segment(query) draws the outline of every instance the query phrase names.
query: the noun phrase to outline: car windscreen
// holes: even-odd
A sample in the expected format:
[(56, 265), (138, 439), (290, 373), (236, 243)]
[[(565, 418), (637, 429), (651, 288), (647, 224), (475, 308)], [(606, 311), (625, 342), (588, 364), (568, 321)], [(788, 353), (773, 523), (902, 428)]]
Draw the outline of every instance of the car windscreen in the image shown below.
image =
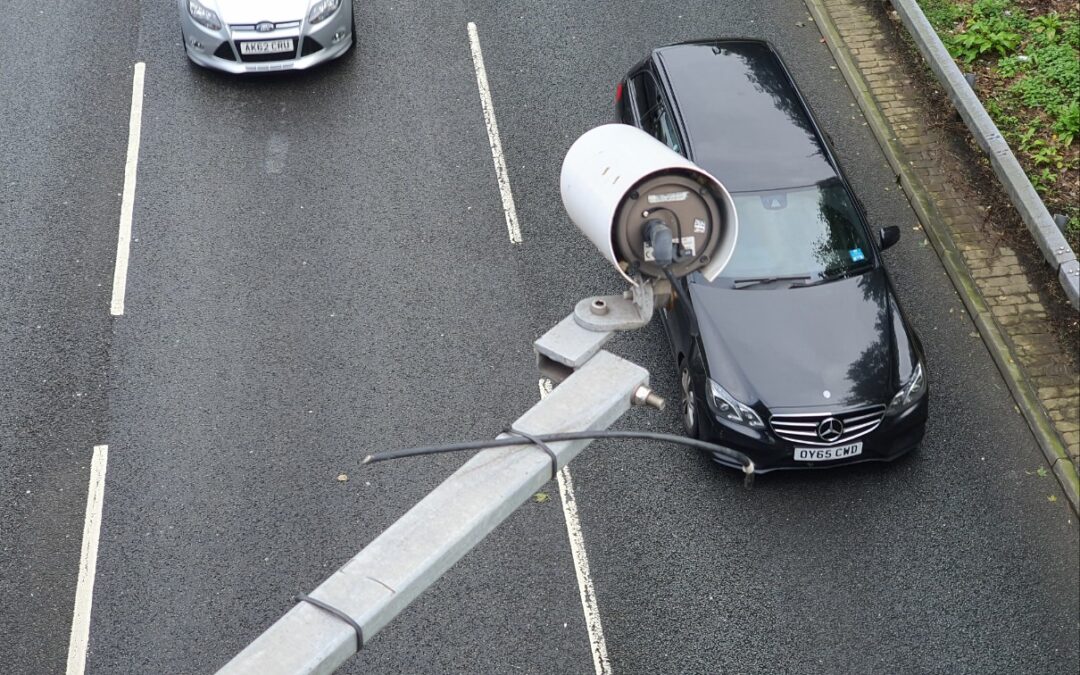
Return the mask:
[(838, 179), (816, 185), (776, 191), (732, 193), (738, 219), (738, 234), (733, 256), (714, 285), (731, 286), (736, 280), (784, 277), (805, 277), (809, 281), (831, 278), (871, 265), (873, 255), (866, 237), (864, 226), (847, 192)]

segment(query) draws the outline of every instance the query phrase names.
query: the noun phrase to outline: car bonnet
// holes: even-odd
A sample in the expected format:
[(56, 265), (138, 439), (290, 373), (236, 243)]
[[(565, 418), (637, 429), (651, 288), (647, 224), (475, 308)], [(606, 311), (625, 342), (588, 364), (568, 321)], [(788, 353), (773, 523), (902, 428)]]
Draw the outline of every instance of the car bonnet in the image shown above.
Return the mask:
[(851, 407), (888, 402), (898, 388), (891, 292), (883, 270), (878, 268), (857, 277), (802, 288), (734, 289), (694, 282), (689, 286), (710, 376), (736, 396), (751, 404), (760, 400), (772, 411), (789, 408)]

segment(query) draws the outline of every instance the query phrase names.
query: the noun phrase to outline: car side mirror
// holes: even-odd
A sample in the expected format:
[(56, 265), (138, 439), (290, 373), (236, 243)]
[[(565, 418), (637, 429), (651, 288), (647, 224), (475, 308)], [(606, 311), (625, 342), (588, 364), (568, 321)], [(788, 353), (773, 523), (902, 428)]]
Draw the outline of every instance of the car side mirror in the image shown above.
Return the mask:
[(900, 228), (897, 226), (889, 226), (880, 229), (879, 234), (879, 245), (881, 250), (887, 249), (897, 243), (900, 238)]

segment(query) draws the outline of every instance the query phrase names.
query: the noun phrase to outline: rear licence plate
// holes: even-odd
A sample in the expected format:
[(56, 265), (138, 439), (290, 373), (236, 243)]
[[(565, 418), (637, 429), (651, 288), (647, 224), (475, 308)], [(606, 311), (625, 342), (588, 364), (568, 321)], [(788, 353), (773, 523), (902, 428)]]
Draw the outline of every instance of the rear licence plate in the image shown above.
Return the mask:
[(293, 41), (289, 39), (282, 40), (240, 42), (240, 50), (242, 55), (263, 54), (289, 52), (294, 51)]
[(861, 441), (855, 443), (841, 446), (831, 447), (803, 448), (795, 448), (794, 457), (795, 461), (826, 461), (853, 457), (861, 454), (863, 445)]

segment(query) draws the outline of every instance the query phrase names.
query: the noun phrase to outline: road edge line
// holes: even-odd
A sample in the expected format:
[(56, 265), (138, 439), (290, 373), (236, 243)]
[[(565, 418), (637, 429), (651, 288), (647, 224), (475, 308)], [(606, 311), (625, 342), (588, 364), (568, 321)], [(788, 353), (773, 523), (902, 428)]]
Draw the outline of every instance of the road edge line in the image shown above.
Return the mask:
[[(564, 466), (557, 474), (557, 480), (564, 517), (577, 579), (580, 598), (582, 605), (596, 675), (612, 675), (613, 671), (610, 662), (600, 616), (598, 603), (585, 547), (584, 536), (580, 525), (572, 479), (568, 466)], [(540, 379), (539, 384), (541, 399), (551, 392), (552, 386), (550, 380)]]
[(79, 568), (66, 669), (66, 675), (82, 675), (85, 669), (89, 637), (93, 590), (96, 574), (96, 566), (99, 541), (108, 453), (108, 445), (98, 445), (93, 448)]
[(511, 188), (508, 171), (503, 152), (481, 48), (475, 23), (469, 22), (467, 27), (470, 43), (470, 49), (477, 81), (488, 137), (510, 241), (513, 244), (519, 244), (523, 241)]
[(137, 62), (134, 67), (129, 123), (129, 132), (121, 206), (110, 310), (111, 315), (120, 316), (124, 314), (128, 265), (130, 253), (130, 245), (140, 143), (145, 71), (145, 62)]

